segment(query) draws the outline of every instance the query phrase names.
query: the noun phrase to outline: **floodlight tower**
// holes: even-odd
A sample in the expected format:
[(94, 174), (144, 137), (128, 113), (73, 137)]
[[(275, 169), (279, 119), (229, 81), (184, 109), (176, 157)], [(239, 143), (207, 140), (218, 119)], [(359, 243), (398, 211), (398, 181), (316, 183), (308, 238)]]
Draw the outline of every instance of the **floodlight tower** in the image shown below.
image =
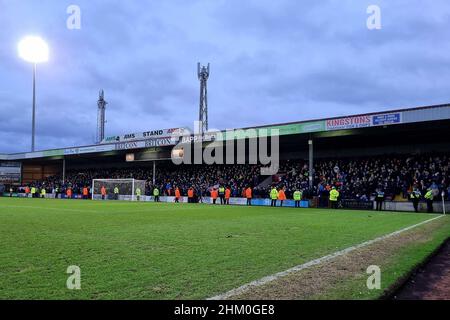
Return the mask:
[(105, 135), (105, 121), (106, 123), (105, 116), (105, 111), (107, 102), (104, 99), (104, 92), (102, 88), (99, 93), (99, 98), (97, 103), (98, 107), (97, 122), (97, 138), (96, 136), (97, 143), (99, 143), (104, 139)]
[(205, 66), (200, 67), (200, 63), (198, 63), (198, 78), (200, 82), (200, 97), (199, 112), (200, 132), (202, 136), (208, 131), (208, 114), (207, 93), (207, 81), (209, 77), (210, 71), (210, 64), (208, 63), (207, 67)]
[(36, 70), (37, 64), (48, 61), (49, 53), (49, 49), (47, 43), (41, 38), (37, 36), (27, 36), (20, 41), (18, 45), (19, 56), (24, 59), (24, 60), (33, 64), (33, 79), (32, 90), (33, 94), (32, 103), (32, 124), (31, 147), (31, 151), (34, 152), (35, 150), (35, 121), (36, 99)]

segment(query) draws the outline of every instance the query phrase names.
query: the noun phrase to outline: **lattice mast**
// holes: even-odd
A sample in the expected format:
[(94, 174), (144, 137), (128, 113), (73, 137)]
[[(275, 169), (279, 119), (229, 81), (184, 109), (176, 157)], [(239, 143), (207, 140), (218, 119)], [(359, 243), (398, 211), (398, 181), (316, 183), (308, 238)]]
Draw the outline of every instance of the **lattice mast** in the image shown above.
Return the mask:
[(97, 129), (96, 142), (99, 143), (105, 138), (105, 125), (106, 121), (105, 116), (105, 111), (107, 102), (104, 99), (104, 91), (100, 90), (99, 94), (99, 98), (97, 103), (98, 107), (97, 120)]
[(198, 78), (200, 82), (200, 93), (199, 116), (199, 122), (200, 129), (199, 127), (200, 132), (198, 132), (202, 135), (208, 131), (208, 111), (207, 88), (207, 83), (210, 73), (210, 64), (201, 67), (200, 62), (198, 64)]

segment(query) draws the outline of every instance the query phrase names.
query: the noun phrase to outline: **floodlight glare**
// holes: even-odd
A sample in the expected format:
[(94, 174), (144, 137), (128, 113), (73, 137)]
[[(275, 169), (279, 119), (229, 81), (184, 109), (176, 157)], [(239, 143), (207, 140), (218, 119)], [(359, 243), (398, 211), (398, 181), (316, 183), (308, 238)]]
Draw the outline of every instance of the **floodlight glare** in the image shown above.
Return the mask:
[(33, 64), (33, 90), (32, 113), (32, 118), (31, 151), (34, 152), (35, 150), (35, 120), (36, 98), (36, 84), (36, 72), (37, 64), (39, 63), (48, 61), (49, 51), (48, 45), (46, 43), (43, 39), (37, 36), (28, 36), (19, 41), (18, 48), (19, 56), (24, 59), (24, 60)]
[(35, 36), (27, 36), (20, 41), (18, 45), (19, 56), (25, 60), (32, 63), (39, 63), (48, 61), (49, 49), (47, 44), (42, 38)]

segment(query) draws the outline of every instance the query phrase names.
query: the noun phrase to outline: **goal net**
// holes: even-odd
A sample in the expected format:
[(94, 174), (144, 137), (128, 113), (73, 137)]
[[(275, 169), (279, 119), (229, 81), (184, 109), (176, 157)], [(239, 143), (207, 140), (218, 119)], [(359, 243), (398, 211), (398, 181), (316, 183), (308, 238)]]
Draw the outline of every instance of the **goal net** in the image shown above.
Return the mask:
[(140, 201), (144, 200), (145, 194), (145, 180), (127, 179), (94, 179), (92, 183), (92, 200), (117, 200), (136, 201)]

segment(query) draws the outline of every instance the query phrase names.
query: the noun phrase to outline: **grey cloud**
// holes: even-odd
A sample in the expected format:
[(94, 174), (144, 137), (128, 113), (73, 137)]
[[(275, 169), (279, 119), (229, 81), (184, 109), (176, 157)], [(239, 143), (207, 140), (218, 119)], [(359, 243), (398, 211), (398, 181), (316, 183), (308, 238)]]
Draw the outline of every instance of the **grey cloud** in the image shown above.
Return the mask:
[(31, 110), (31, 67), (17, 57), (16, 43), (24, 35), (37, 32), (47, 39), (51, 47), (51, 60), (38, 68), (38, 99), (37, 146), (42, 149), (91, 143), (95, 132), (97, 95), (100, 88), (105, 89), (107, 102), (107, 134), (189, 125), (197, 119), (198, 83), (196, 76), (196, 61), (213, 64), (209, 85), (210, 126), (216, 128), (232, 128), (381, 110), (399, 107), (448, 102), (450, 60), (449, 56), (450, 5), (444, 0), (434, 0), (431, 4), (416, 0), (376, 1), (382, 9), (383, 30), (370, 32), (366, 27), (366, 7), (374, 1), (298, 1), (290, 0), (208, 1), (204, 0), (184, 1), (75, 1), (82, 9), (82, 29), (71, 31), (65, 28), (67, 1), (0, 1), (0, 134), (0, 152), (28, 151)]

